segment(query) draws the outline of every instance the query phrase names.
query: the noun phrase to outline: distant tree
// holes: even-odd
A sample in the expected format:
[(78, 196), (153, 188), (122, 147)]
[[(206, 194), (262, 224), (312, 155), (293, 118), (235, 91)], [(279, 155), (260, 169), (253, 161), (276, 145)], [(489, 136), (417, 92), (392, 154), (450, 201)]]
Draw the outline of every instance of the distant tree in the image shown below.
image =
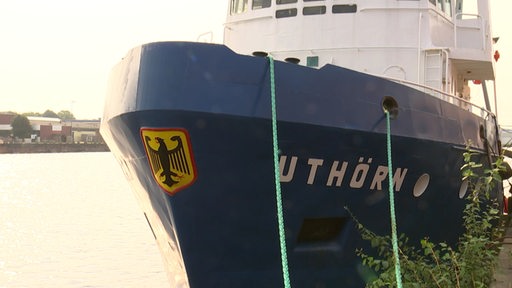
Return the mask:
[(51, 110), (47, 110), (41, 115), (44, 117), (59, 118), (58, 114)]
[(24, 112), (26, 113), (22, 113), (22, 115), (27, 116), (41, 116), (41, 113), (37, 112)]
[(61, 111), (57, 113), (59, 118), (62, 120), (75, 120), (75, 118), (74, 116), (70, 111), (66, 110), (61, 110)]
[(28, 138), (32, 132), (32, 128), (28, 119), (27, 116), (21, 115), (17, 115), (12, 121), (11, 125), (12, 129), (12, 133), (15, 137), (22, 138)]

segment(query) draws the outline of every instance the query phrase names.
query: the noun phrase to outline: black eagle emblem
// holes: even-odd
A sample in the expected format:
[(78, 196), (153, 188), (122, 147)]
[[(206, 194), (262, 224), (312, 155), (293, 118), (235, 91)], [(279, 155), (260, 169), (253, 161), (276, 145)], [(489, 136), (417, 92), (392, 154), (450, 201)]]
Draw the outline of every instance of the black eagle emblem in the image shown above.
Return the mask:
[(154, 137), (158, 144), (158, 149), (152, 148), (150, 144), (151, 137), (145, 136), (147, 151), (148, 156), (153, 166), (155, 175), (159, 170), (163, 171), (158, 175), (165, 178), (162, 182), (170, 188), (177, 183), (179, 183), (184, 174), (191, 175), (191, 169), (187, 159), (183, 145), (183, 141), (180, 136), (173, 136), (168, 139), (172, 142), (177, 144), (170, 151), (167, 145), (166, 146), (165, 140), (159, 137)]

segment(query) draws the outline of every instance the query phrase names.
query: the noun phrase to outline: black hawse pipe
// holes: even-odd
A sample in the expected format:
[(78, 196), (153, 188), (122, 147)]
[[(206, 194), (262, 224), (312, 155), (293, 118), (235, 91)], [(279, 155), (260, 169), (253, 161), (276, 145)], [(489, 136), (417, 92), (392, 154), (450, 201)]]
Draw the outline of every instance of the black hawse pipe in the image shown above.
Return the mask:
[(393, 97), (389, 96), (385, 96), (383, 99), (382, 103), (382, 107), (384, 112), (388, 112), (390, 115), (390, 119), (395, 120), (398, 116), (399, 111), (397, 102)]

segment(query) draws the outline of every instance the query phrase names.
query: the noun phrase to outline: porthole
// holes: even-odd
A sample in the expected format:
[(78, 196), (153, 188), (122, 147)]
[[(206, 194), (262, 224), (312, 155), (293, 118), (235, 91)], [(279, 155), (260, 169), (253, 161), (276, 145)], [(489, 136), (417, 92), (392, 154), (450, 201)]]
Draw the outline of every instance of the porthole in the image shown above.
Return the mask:
[(461, 184), (461, 186), (459, 190), (459, 198), (462, 199), (464, 198), (467, 192), (468, 188), (468, 181), (466, 178)]
[(426, 190), (429, 184), (430, 179), (430, 175), (425, 173), (426, 174), (422, 174), (418, 179), (413, 189), (413, 195), (416, 197), (420, 197)]

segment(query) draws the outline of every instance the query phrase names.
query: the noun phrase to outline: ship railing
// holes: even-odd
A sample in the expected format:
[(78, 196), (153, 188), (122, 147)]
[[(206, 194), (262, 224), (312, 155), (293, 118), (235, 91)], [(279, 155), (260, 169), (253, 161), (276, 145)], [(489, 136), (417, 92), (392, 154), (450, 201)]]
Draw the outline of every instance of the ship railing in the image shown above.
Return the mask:
[(207, 31), (209, 32), (205, 32), (199, 35), (198, 36), (196, 40), (197, 42), (206, 43), (213, 43), (213, 37), (214, 39), (213, 31)]
[(495, 114), (491, 111), (470, 101), (463, 98), (440, 90), (435, 88), (424, 85), (419, 83), (413, 82), (407, 80), (390, 77), (382, 75), (373, 75), (375, 76), (399, 83), (404, 84), (416, 89), (447, 102), (460, 107), (471, 112), (476, 115), (482, 118), (486, 118), (490, 116), (491, 118), (495, 118)]

